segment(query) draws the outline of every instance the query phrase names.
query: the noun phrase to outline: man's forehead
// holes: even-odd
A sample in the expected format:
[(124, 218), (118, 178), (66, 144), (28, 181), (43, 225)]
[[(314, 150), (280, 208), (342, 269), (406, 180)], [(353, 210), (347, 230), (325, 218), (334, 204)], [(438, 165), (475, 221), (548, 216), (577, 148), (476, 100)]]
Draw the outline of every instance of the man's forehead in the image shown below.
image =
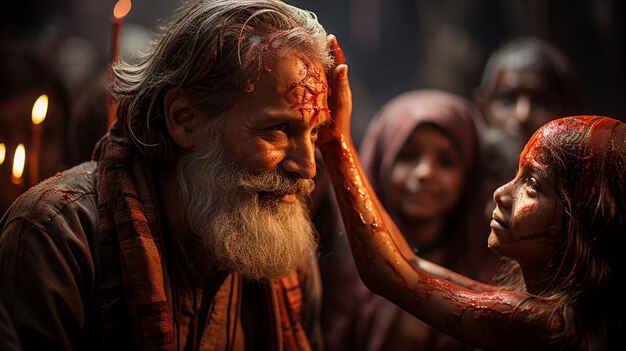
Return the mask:
[(287, 92), (298, 89), (313, 90), (322, 90), (327, 91), (328, 85), (326, 75), (321, 65), (313, 62), (304, 55), (296, 53), (293, 53), (282, 56), (276, 60), (275, 71), (270, 73), (276, 73), (274, 76), (277, 87), (281, 92)]
[(313, 62), (303, 55), (298, 53), (293, 53), (282, 56), (278, 59), (272, 71), (268, 72), (268, 76), (275, 76), (270, 79), (274, 85), (274, 88), (286, 103), (288, 110), (298, 113), (303, 121), (306, 120), (310, 124), (317, 124), (325, 122), (329, 117), (329, 111), (327, 103), (328, 85), (326, 75), (322, 66)]

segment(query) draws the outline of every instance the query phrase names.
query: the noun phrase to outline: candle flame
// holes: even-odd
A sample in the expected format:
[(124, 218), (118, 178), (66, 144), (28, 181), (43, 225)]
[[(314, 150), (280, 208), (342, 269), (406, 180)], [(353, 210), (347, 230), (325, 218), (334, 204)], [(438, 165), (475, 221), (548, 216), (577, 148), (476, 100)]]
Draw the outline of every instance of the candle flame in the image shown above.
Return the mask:
[(131, 10), (132, 4), (131, 0), (119, 0), (114, 7), (113, 14), (115, 18), (120, 19), (124, 18), (129, 12)]
[(6, 147), (4, 143), (0, 143), (0, 164), (1, 166), (4, 162), (6, 157)]
[(47, 111), (48, 107), (48, 97), (45, 93), (37, 99), (33, 106), (32, 113), (32, 124), (37, 125), (43, 122), (46, 116)]
[(13, 163), (12, 175), (14, 179), (19, 179), (22, 177), (24, 169), (26, 154), (24, 145), (20, 143), (17, 147), (15, 153)]

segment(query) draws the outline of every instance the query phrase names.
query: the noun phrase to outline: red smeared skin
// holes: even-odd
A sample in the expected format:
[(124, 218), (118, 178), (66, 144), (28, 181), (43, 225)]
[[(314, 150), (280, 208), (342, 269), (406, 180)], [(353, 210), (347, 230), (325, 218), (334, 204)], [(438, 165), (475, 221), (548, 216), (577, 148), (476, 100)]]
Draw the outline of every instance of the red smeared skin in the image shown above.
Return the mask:
[[(389, 228), (383, 217), (387, 216), (382, 210), (378, 200), (370, 196), (369, 185), (361, 173), (361, 169), (354, 157), (354, 147), (344, 142), (339, 142), (334, 152), (330, 153), (328, 145), (321, 148), (331, 176), (343, 214), (348, 206), (352, 213), (343, 217), (359, 270), (367, 271), (365, 281), (374, 291), (391, 300), (424, 321), (474, 346), (488, 348), (505, 345), (511, 349), (528, 348), (528, 344), (519, 341), (523, 334), (516, 334), (532, 329), (534, 335), (554, 332), (552, 322), (548, 317), (554, 307), (537, 299), (527, 299), (527, 295), (515, 292), (503, 291), (476, 292), (430, 274), (411, 265), (397, 244), (401, 234)], [(527, 325), (522, 317), (528, 313), (541, 314), (547, 316), (540, 325)], [(478, 337), (484, 333), (495, 333), (500, 336), (487, 340)], [(526, 300), (524, 310), (517, 307), (521, 302)], [(529, 337), (523, 340), (528, 343), (534, 341)]]
[(519, 218), (524, 216), (528, 214), (528, 213), (532, 213), (537, 207), (537, 205), (536, 203), (532, 203), (521, 208), (517, 211), (516, 218), (514, 219), (515, 221), (519, 220)]
[(246, 93), (252, 93), (255, 89), (255, 84), (260, 81), (262, 72), (271, 73), (272, 69), (271, 66), (275, 64), (278, 54), (282, 48), (281, 44), (276, 44), (277, 40), (295, 31), (295, 28), (291, 30), (279, 33), (272, 37), (264, 43), (259, 51), (257, 59), (257, 72), (255, 81), (247, 80), (246, 82), (245, 89)]
[[(501, 291), (476, 283), (490, 291), (476, 292), (435, 276), (414, 266), (411, 262), (417, 259), (397, 228), (376, 197), (356, 156), (356, 152), (346, 129), (329, 132), (333, 139), (318, 145), (323, 154), (332, 183), (335, 190), (357, 266), (366, 285), (375, 292), (392, 301), (422, 320), (455, 337), (478, 348), (491, 349), (535, 349), (545, 345), (537, 336), (554, 334), (560, 327), (559, 312), (552, 314), (555, 306), (522, 293)], [(537, 323), (528, 323), (529, 315), (537, 316)], [(338, 91), (333, 84), (332, 92)], [(468, 283), (472, 280), (465, 278)]]
[[(326, 99), (321, 99), (321, 97), (326, 95), (328, 91), (327, 85), (322, 77), (325, 73), (321, 70), (316, 68), (309, 60), (302, 56), (298, 56), (304, 66), (302, 74), (303, 78), (299, 81), (292, 84), (291, 89), (295, 102), (289, 109), (296, 109), (300, 112), (303, 122), (309, 113), (313, 113), (309, 121), (310, 126), (318, 123), (322, 112), (330, 113)], [(263, 72), (268, 73), (272, 73), (272, 67), (276, 62), (282, 49), (281, 44), (276, 44), (279, 39), (291, 33), (293, 31), (287, 31), (278, 34), (271, 38), (264, 44), (259, 52), (257, 62), (257, 69), (255, 81), (247, 80), (244, 89), (246, 93), (254, 93), (256, 85), (260, 80)]]
[(328, 89), (322, 77), (325, 73), (315, 68), (310, 61), (303, 57), (298, 56), (304, 65), (303, 74), (303, 79), (292, 84), (291, 88), (295, 102), (290, 107), (291, 110), (297, 109), (300, 113), (304, 122), (305, 116), (312, 112), (309, 122), (310, 126), (318, 123), (321, 112), (330, 113), (326, 100), (320, 101), (320, 96), (325, 96)]

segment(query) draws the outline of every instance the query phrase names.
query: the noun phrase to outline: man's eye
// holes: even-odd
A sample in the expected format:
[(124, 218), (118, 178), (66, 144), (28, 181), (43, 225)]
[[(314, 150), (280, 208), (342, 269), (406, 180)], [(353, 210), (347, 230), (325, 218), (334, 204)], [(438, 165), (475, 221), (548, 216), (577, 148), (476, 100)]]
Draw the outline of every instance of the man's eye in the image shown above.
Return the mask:
[(321, 127), (319, 126), (314, 127), (311, 131), (311, 136), (316, 136), (319, 132)]
[(272, 126), (266, 129), (269, 131), (274, 132), (285, 132), (287, 127), (285, 124), (279, 124)]
[(515, 99), (515, 98), (514, 94), (510, 93), (501, 93), (503, 94), (499, 94), (496, 98), (496, 101), (504, 106), (508, 106), (512, 105)]

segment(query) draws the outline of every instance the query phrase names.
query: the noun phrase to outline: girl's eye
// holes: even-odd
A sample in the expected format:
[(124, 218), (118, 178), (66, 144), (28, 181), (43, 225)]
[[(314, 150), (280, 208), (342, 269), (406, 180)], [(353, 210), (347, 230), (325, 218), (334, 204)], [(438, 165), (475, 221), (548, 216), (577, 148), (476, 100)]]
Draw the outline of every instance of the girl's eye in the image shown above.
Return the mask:
[(526, 183), (530, 189), (537, 192), (541, 190), (539, 183), (535, 177), (531, 176), (527, 176), (526, 179)]
[(460, 161), (452, 155), (449, 155), (445, 154), (447, 155), (442, 155), (438, 158), (438, 162), (441, 167), (445, 169), (451, 169), (455, 168), (460, 165)]

